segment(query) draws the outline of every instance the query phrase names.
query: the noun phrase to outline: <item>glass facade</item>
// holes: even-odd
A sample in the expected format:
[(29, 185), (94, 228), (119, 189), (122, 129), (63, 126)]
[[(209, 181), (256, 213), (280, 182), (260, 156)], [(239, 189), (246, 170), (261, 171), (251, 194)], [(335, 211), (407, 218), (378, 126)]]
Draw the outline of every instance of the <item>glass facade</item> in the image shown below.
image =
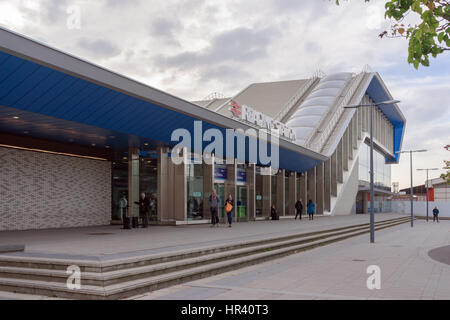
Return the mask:
[(121, 209), (120, 205), (120, 201), (123, 196), (128, 200), (128, 160), (120, 160), (113, 162), (112, 168), (112, 220), (122, 220), (122, 214), (126, 214), (127, 208)]
[[(382, 154), (375, 150), (374, 151), (374, 183), (376, 188), (383, 189), (391, 192), (391, 165), (385, 163), (385, 158)], [(359, 180), (365, 182), (370, 183), (370, 147), (366, 144), (362, 144), (359, 159)]]
[(261, 174), (261, 168), (257, 166), (255, 169), (255, 195), (256, 193), (255, 199), (256, 217), (262, 217), (263, 215), (263, 177)]
[[(156, 152), (146, 151), (148, 152), (142, 152), (139, 158), (139, 193), (145, 193), (150, 200), (150, 209), (149, 218), (152, 222), (157, 220), (157, 161)], [(112, 220), (122, 220), (122, 215), (129, 208), (121, 209), (120, 200), (124, 195), (127, 200), (129, 207), (130, 205), (128, 195), (128, 158), (125, 156), (120, 159), (115, 160), (112, 165)]]
[(186, 169), (187, 191), (187, 220), (200, 220), (204, 218), (203, 201), (203, 164), (187, 164), (185, 168)]

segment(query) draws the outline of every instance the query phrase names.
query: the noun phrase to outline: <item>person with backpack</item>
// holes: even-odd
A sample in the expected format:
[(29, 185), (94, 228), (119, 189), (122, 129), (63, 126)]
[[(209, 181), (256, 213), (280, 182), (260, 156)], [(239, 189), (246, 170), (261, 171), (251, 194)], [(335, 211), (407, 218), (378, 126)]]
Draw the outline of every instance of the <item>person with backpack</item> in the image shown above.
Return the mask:
[(308, 201), (307, 210), (309, 218), (309, 220), (314, 220), (315, 207), (315, 203), (311, 200)]
[(296, 221), (297, 217), (298, 215), (300, 220), (302, 219), (302, 215), (303, 207), (302, 199), (300, 198), (295, 204), (296, 214), (295, 219)]
[(439, 217), (438, 219), (439, 211), (437, 207), (436, 205), (435, 207), (432, 212), (433, 212), (433, 221), (434, 223), (437, 219), (438, 224), (439, 222)]
[(225, 211), (227, 214), (228, 221), (230, 229), (232, 227), (232, 223), (234, 210), (234, 201), (232, 197), (232, 196), (231, 192), (228, 196), (227, 200), (225, 202)]
[(213, 188), (212, 193), (209, 198), (210, 210), (211, 213), (212, 227), (219, 226), (218, 206), (219, 206), (220, 201), (220, 197), (216, 194), (216, 190), (214, 189)]

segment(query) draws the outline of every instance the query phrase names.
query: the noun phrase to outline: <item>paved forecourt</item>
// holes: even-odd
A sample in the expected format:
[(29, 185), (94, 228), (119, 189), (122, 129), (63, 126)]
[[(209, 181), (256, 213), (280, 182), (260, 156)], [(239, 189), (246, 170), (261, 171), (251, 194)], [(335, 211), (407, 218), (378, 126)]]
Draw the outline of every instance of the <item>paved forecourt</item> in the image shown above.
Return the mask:
[[(124, 230), (119, 226), (111, 226), (65, 229), (27, 231), (7, 232), (0, 232), (0, 243), (13, 245), (20, 244), (25, 245), (25, 252), (7, 253), (2, 255), (9, 255), (56, 259), (99, 260), (111, 260), (136, 256), (169, 252), (210, 246), (216, 244), (220, 245), (251, 240), (265, 239), (283, 235), (295, 234), (336, 228), (345, 226), (368, 223), (370, 215), (353, 215), (351, 216), (323, 216), (315, 217), (314, 221), (310, 221), (304, 216), (302, 220), (292, 218), (275, 221), (259, 221), (244, 223), (235, 223), (231, 229), (223, 224), (218, 228), (212, 228), (208, 225), (158, 226), (151, 226), (147, 229), (142, 228), (129, 230)], [(381, 221), (401, 217), (405, 215), (383, 213), (375, 216), (377, 221)]]
[[(359, 236), (308, 251), (234, 271), (133, 297), (133, 299), (191, 299), (195, 300), (214, 299), (224, 300), (257, 299), (383, 299), (450, 299), (450, 266), (444, 256), (450, 243), (450, 221), (441, 221), (441, 223), (427, 223), (423, 220), (416, 220), (413, 229), (408, 223), (376, 232), (376, 244), (369, 244), (367, 235)], [(381, 272), (381, 290), (371, 290), (367, 289), (367, 268), (372, 265), (380, 266)], [(438, 262), (429, 256), (429, 251), (431, 256), (444, 262)], [(439, 252), (434, 248), (442, 248)]]

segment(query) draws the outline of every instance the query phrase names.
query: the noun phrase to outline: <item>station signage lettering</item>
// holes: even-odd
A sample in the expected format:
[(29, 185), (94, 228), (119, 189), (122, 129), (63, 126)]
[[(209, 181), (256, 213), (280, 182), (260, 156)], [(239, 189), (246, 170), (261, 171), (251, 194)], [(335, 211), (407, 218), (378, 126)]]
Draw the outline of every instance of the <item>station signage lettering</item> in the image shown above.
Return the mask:
[(296, 138), (294, 130), (279, 121), (277, 121), (270, 117), (248, 106), (244, 105), (240, 105), (235, 101), (231, 101), (229, 110), (230, 110), (234, 118), (237, 118), (244, 121), (257, 126), (270, 132), (277, 131), (279, 135), (291, 140), (295, 140)]

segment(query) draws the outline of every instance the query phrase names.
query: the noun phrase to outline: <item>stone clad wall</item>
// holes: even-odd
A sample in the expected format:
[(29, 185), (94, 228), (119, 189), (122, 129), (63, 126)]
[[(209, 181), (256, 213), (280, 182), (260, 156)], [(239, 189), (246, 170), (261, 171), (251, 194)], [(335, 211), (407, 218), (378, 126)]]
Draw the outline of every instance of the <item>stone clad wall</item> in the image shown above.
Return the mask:
[(111, 163), (107, 161), (102, 161), (38, 152), (26, 151), (8, 148), (0, 148), (0, 231), (76, 227), (100, 225), (109, 225), (111, 218)]

